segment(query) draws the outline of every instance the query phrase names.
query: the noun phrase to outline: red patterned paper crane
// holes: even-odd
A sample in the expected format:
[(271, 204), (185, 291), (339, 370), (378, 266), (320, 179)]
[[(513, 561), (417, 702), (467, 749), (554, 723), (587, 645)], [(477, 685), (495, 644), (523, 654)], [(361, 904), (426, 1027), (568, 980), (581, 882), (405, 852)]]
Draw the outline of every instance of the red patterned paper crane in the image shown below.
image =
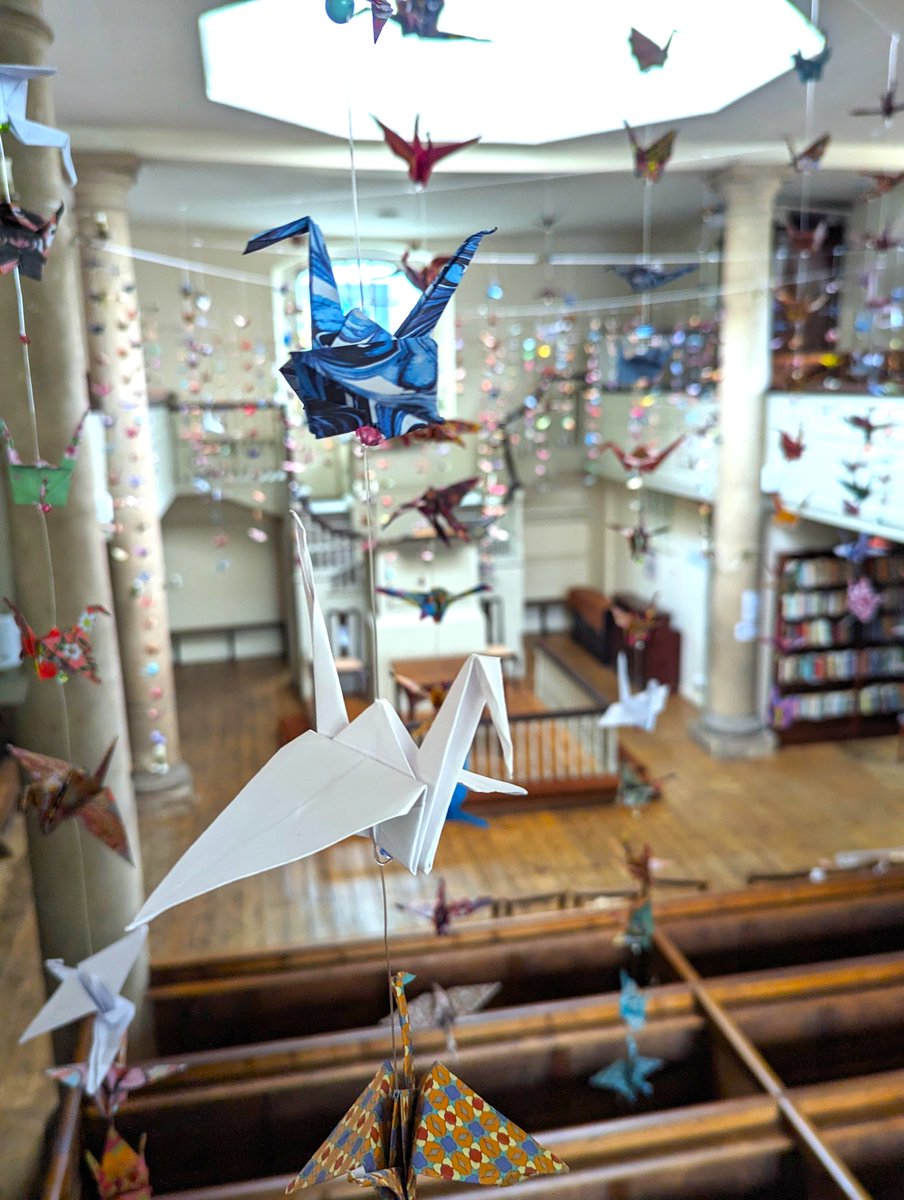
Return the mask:
[(3, 598), (14, 617), (22, 638), (21, 658), (33, 658), (38, 676), (43, 679), (56, 679), (62, 684), (68, 680), (70, 673), (80, 674), (95, 683), (100, 683), (89, 635), (98, 614), (110, 616), (108, 610), (100, 605), (89, 605), (83, 611), (77, 622), (66, 631), (55, 627), (42, 636), (37, 636), (31, 628), (20, 609), (8, 599)]
[(409, 141), (403, 138), (385, 125), (375, 117), (375, 121), (381, 128), (387, 145), (392, 152), (407, 163), (409, 180), (421, 188), (426, 188), (435, 165), (443, 159), (460, 150), (480, 142), (480, 136), (456, 143), (432, 143), (429, 135), (423, 143), (419, 135), (419, 117), (416, 117), (413, 138)]

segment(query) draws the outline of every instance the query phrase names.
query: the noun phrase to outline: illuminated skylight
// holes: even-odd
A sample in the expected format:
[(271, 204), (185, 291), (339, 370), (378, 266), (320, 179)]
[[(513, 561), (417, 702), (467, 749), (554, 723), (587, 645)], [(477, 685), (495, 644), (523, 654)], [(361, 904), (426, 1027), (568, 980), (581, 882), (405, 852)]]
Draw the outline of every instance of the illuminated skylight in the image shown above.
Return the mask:
[[(535, 145), (617, 129), (625, 121), (642, 126), (718, 111), (791, 69), (794, 51), (813, 57), (824, 45), (823, 37), (788, 0), (759, 0), (742, 14), (733, 0), (632, 0), (630, 6), (601, 0), (571, 0), (559, 7), (534, 0), (446, 0), (440, 28), (490, 39), (487, 43), (406, 39), (394, 23), (387, 24), (378, 44), (373, 46), (369, 11), (340, 27), (326, 17), (322, 0), (247, 0), (204, 13), (199, 20), (207, 93), (210, 100), (345, 138), (351, 109), (355, 139), (380, 140), (371, 112), (406, 138), (411, 135), (414, 115), (420, 111), (422, 132), (441, 142), (481, 135), (486, 143)], [(666, 66), (641, 74), (628, 48), (631, 24), (662, 45), (676, 29)]]

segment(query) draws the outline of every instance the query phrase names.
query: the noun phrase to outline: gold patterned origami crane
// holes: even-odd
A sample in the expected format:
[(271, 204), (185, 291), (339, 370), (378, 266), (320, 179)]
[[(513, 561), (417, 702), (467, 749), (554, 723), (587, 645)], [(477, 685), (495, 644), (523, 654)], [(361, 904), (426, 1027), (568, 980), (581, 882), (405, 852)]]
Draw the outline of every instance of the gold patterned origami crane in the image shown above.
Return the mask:
[(150, 1200), (152, 1192), (147, 1164), (144, 1155), (146, 1135), (142, 1135), (137, 1153), (111, 1124), (108, 1128), (103, 1154), (100, 1163), (87, 1151), (85, 1156), (96, 1182), (101, 1200)]
[(417, 1176), (488, 1186), (506, 1186), (536, 1176), (567, 1172), (567, 1166), (475, 1093), (442, 1064), (436, 1062), (417, 1085), (413, 1069), (409, 1017), (403, 984), (412, 977), (399, 972), (392, 979), (402, 1043), (402, 1066), (399, 1072), (387, 1061), (288, 1189), (289, 1193), (345, 1176), (375, 1189), (382, 1200), (417, 1200)]

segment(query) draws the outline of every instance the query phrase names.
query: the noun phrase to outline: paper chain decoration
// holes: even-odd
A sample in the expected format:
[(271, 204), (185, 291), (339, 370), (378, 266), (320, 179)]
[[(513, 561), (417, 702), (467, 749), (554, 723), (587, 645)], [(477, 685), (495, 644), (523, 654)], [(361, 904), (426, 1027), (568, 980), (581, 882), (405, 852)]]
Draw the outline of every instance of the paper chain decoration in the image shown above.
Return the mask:
[(37, 505), (44, 513), (55, 507), (62, 507), (68, 502), (72, 479), (85, 421), (88, 415), (87, 410), (80, 420), (64, 453), (60, 464), (56, 465), (39, 461), (33, 464), (23, 464), (14, 444), (7, 423), (0, 418), (0, 439), (6, 451), (13, 502), (18, 505)]
[(302, 401), (311, 433), (318, 439), (354, 431), (366, 438), (366, 431), (378, 431), (377, 441), (407, 433), (419, 426), (443, 423), (437, 409), (438, 346), (430, 334), (455, 291), (482, 238), (494, 231), (482, 230), (465, 240), (394, 333), (387, 332), (358, 307), (343, 314), (330, 258), (321, 230), (309, 216), (251, 238), (244, 253), (250, 253), (306, 232), (310, 240), (310, 295), (313, 349), (293, 352), (281, 372)]
[(33, 808), (37, 811), (40, 830), (47, 835), (68, 818), (76, 818), (86, 830), (131, 864), (133, 860), (121, 814), (111, 791), (103, 784), (116, 744), (115, 738), (95, 772), (90, 773), (67, 762), (11, 745), (7, 748), (18, 763), (27, 779), (19, 800), (21, 809)]
[(438, 1061), (417, 1083), (413, 1068), (409, 1015), (403, 985), (410, 977), (398, 972), (393, 978), (393, 990), (401, 1030), (402, 1064), (399, 1072), (387, 1061), (287, 1190), (291, 1193), (346, 1176), (375, 1189), (381, 1200), (417, 1200), (417, 1176), (484, 1186), (507, 1186), (534, 1176), (556, 1174), (569, 1170), (564, 1163), (480, 1097)]
[(302, 522), (293, 513), (311, 632), (316, 727), (281, 748), (184, 854), (151, 895), (129, 928), (142, 924), (174, 906), (235, 881), (302, 859), (355, 834), (372, 837), (377, 846), (415, 873), (430, 873), (454, 789), (460, 781), (474, 791), (525, 795), (523, 787), (461, 770), (486, 704), (499, 737), (507, 770), (512, 773), (512, 747), (499, 658), (473, 654), (465, 661), (421, 746), (416, 745), (395, 710), (384, 700), (377, 700), (350, 723), (325, 623), (315, 591), (313, 568)]

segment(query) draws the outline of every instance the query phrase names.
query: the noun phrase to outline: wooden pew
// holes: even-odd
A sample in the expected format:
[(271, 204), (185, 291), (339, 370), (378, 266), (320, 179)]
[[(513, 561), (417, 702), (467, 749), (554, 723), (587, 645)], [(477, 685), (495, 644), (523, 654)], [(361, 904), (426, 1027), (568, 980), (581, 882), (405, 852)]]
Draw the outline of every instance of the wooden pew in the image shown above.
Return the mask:
[[(188, 1071), (129, 1100), (118, 1119), (123, 1132), (137, 1137), (144, 1127), (151, 1129), (163, 1163), (160, 1189), (231, 1182), (269, 1172), (266, 1161), (279, 1172), (293, 1169), (284, 1154), (305, 1160), (364, 1086), (387, 1047), (386, 1030), (299, 1040), (293, 1048), (276, 1048), (269, 1070), (262, 1070), (258, 1047), (250, 1047), (245, 1062), (235, 1052), (192, 1056)], [(754, 1095), (759, 1083), (718, 1039), (681, 984), (650, 991), (649, 1021), (639, 1036), (641, 1051), (666, 1059), (655, 1079), (655, 1093), (631, 1109), (612, 1094), (589, 1089), (587, 1080), (592, 1071), (623, 1054), (624, 1029), (617, 1019), (616, 997), (603, 998), (587, 1012), (570, 1000), (568, 1013), (557, 1007), (544, 1030), (543, 1011), (480, 1014), (461, 1023), (458, 1073), (514, 1120), (529, 1127), (607, 1120), (632, 1112), (657, 1111)], [(896, 1068), (904, 1078), (904, 959), (884, 958), (863, 964), (851, 962), (805, 971), (795, 978), (787, 969), (751, 979), (716, 980), (712, 989), (744, 1035), (788, 1085)], [(439, 1053), (437, 1033), (418, 1034), (417, 1046), (423, 1065)], [(852, 1050), (843, 1058), (825, 1056), (828, 1035), (850, 1039)], [(88, 1134), (99, 1138), (104, 1122), (89, 1113)], [(230, 1131), (228, 1157), (217, 1161), (224, 1128)], [(576, 1014), (587, 1021), (575, 1028), (556, 1026)], [(192, 1138), (184, 1137), (186, 1120), (191, 1124)], [(336, 1061), (323, 1066), (332, 1049)]]
[[(228, 958), (200, 964), (194, 980), (183, 964), (155, 967), (151, 991), (160, 1054), (172, 1053), (372, 1025), (384, 1014), (387, 1001), (382, 939), (369, 939), (333, 946)], [(710, 976), (826, 961), (848, 954), (850, 945), (865, 956), (904, 950), (904, 880), (882, 879), (820, 885), (810, 884), (718, 896), (686, 896), (657, 903), (658, 924), (704, 976)], [(612, 940), (625, 921), (623, 905), (600, 911), (574, 910), (463, 925), (447, 938), (411, 934), (392, 939), (392, 964), (415, 973), (412, 996), (436, 982), (443, 986), (500, 980), (505, 986), (493, 1004), (534, 1003), (616, 990), (624, 953)], [(673, 967), (655, 952), (650, 961), (651, 977), (662, 983), (677, 980)]]

